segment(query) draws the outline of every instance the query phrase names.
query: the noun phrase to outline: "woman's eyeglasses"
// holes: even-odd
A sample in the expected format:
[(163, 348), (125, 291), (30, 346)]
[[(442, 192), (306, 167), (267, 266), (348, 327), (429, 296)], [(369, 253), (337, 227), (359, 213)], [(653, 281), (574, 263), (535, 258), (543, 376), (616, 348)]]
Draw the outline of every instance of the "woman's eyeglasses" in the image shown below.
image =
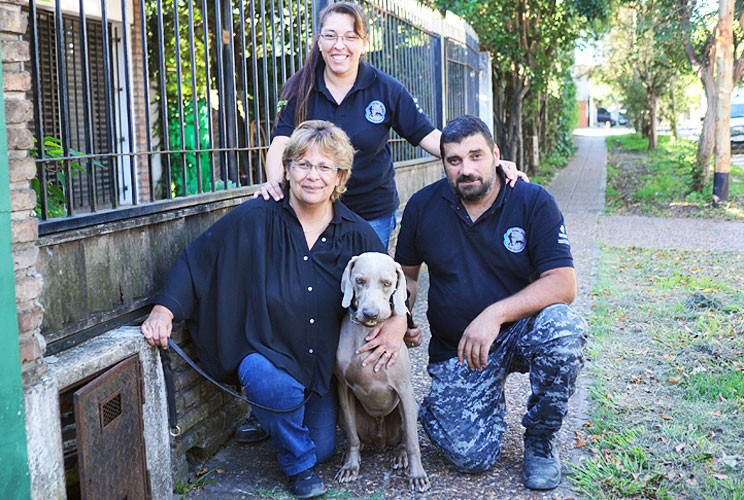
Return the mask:
[(347, 33), (343, 35), (336, 34), (335, 32), (320, 33), (320, 39), (330, 44), (335, 44), (339, 39), (342, 39), (344, 43), (351, 44), (355, 43), (360, 40), (360, 36), (354, 33)]
[(339, 170), (341, 167), (322, 164), (315, 165), (305, 160), (301, 160), (296, 162), (290, 160), (290, 166), (297, 169), (301, 172), (306, 174), (310, 172), (314, 167), (319, 174), (326, 175)]

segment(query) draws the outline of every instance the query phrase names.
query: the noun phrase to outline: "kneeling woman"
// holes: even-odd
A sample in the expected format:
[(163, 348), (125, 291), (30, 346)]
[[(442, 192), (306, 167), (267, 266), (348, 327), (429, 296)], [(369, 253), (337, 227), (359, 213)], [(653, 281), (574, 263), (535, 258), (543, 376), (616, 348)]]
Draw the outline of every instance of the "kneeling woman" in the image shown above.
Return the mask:
[[(305, 121), (294, 131), (283, 154), (285, 196), (280, 203), (251, 198), (221, 218), (182, 252), (169, 274), (165, 284), (141, 330), (150, 345), (166, 347), (174, 320), (185, 320), (204, 368), (220, 381), (242, 384), (247, 397), (258, 404), (279, 410), (295, 408), (309, 395), (306, 405), (291, 413), (275, 413), (254, 409), (260, 423), (269, 430), (282, 469), (289, 477), (290, 491), (300, 499), (320, 495), (326, 488), (311, 467), (330, 458), (334, 453), (337, 394), (330, 384), (342, 315), (340, 280), (346, 263), (352, 256), (368, 251), (386, 251), (372, 227), (338, 201), (350, 174), (354, 151), (345, 133), (327, 121)], [(405, 317), (394, 316), (381, 327), (393, 329), (402, 342), (406, 327)], [(399, 346), (379, 346), (378, 351), (398, 352)]]

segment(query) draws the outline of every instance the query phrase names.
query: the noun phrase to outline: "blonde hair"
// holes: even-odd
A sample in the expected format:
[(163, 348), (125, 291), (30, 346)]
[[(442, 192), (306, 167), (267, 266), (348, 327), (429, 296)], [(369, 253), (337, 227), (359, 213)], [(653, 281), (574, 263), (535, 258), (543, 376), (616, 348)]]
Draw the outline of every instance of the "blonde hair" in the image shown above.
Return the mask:
[(282, 161), (284, 169), (283, 183), (288, 185), (290, 161), (296, 161), (303, 157), (310, 148), (314, 146), (318, 148), (322, 154), (332, 159), (335, 166), (339, 168), (337, 171), (339, 183), (331, 194), (331, 201), (336, 201), (346, 190), (346, 184), (350, 176), (355, 152), (350, 140), (344, 131), (330, 122), (321, 120), (309, 120), (303, 122), (294, 130), (282, 154)]

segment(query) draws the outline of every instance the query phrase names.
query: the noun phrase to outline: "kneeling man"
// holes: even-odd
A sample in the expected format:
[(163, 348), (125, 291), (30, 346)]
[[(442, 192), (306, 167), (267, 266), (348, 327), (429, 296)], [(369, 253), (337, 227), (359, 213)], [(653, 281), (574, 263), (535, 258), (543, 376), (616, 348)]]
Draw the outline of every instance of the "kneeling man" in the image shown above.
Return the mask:
[[(553, 197), (542, 187), (521, 181), (512, 189), (505, 189), (505, 177), (498, 163), (499, 152), (486, 125), (474, 116), (462, 116), (449, 122), (442, 132), (440, 147), (446, 178), (418, 191), (405, 206), (395, 259), (402, 265), (414, 303), (421, 264), (427, 263), (430, 277), (428, 311), (431, 333), (428, 370), (432, 378), (432, 389), (424, 400), (419, 417), (431, 440), (461, 472), (480, 472), (491, 468), (499, 454), (502, 436), (506, 428), (504, 382), (510, 372), (529, 372), (532, 391), (522, 423), (525, 428), (523, 483), (531, 489), (550, 489), (559, 485), (562, 468), (553, 441), (567, 411), (568, 398), (574, 393), (576, 379), (583, 365), (587, 323), (569, 306), (577, 292), (571, 252), (561, 213)], [(410, 345), (419, 345), (422, 337), (417, 329), (408, 331), (405, 341)]]

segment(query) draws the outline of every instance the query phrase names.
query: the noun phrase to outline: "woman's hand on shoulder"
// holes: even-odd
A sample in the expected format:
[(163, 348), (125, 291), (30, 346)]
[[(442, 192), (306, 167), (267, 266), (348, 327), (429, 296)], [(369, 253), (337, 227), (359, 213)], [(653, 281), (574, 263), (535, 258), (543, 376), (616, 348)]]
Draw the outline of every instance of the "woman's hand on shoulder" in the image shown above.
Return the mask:
[(517, 180), (521, 179), (525, 182), (529, 183), (530, 181), (528, 176), (523, 172), (518, 170), (515, 163), (511, 161), (505, 160), (499, 160), (499, 164), (501, 165), (507, 179), (507, 183), (513, 188), (516, 184)]
[(261, 186), (259, 191), (255, 192), (253, 196), (254, 198), (263, 197), (267, 201), (271, 199), (277, 201), (281, 200), (284, 196), (281, 185), (278, 181), (268, 181)]
[(389, 369), (398, 358), (407, 329), (407, 321), (406, 316), (394, 315), (373, 328), (366, 338), (367, 342), (356, 351), (356, 354), (361, 354), (368, 351), (372, 352), (362, 361), (362, 365), (374, 364), (374, 371), (377, 372), (384, 366)]
[(142, 333), (149, 344), (153, 346), (159, 346), (168, 349), (168, 340), (172, 333), (173, 316), (172, 312), (166, 307), (159, 305), (155, 305), (149, 315), (140, 328)]

